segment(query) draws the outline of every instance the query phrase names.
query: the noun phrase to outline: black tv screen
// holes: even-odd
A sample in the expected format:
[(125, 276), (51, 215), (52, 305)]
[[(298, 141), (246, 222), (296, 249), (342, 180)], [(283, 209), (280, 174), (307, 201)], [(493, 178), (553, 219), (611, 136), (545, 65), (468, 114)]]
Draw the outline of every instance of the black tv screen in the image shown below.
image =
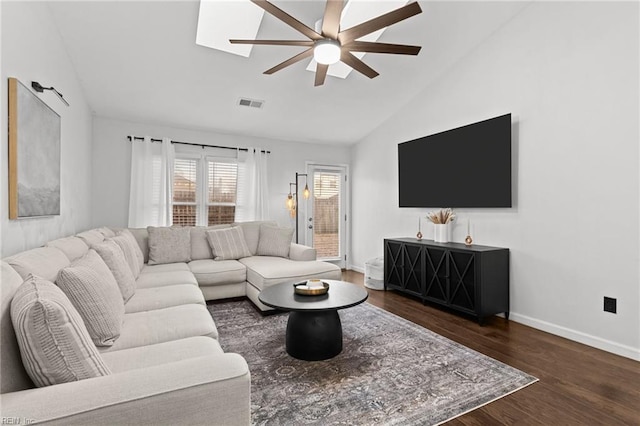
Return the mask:
[(399, 207), (428, 207), (435, 208), (458, 207), (512, 207), (511, 186), (511, 113), (501, 116), (398, 144), (399, 185)]

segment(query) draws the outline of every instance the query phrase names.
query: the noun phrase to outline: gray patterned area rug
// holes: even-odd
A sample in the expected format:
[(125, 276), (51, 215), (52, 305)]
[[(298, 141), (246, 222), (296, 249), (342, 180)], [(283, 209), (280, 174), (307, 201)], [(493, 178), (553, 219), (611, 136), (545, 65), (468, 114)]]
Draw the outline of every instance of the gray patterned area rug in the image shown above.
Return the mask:
[(220, 342), (225, 352), (239, 352), (248, 362), (252, 382), (252, 423), (256, 425), (381, 425), (430, 425), (439, 424), (505, 396), (537, 381), (534, 377), (452, 341), (404, 319), (367, 303), (340, 312), (343, 329), (343, 351), (333, 359), (313, 362), (297, 360), (285, 352), (286, 313), (262, 317), (246, 300), (208, 305), (220, 333)]

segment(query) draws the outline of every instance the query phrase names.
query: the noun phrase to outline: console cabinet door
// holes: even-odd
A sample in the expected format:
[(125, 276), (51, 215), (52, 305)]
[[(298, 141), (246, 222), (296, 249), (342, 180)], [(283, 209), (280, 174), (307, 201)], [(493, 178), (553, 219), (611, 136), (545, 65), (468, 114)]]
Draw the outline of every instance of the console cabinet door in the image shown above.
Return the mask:
[(403, 289), (404, 276), (403, 269), (403, 244), (398, 242), (390, 241), (385, 241), (384, 271), (385, 275), (385, 288), (399, 289)]
[(449, 297), (449, 304), (458, 309), (472, 314), (476, 314), (476, 305), (477, 301), (476, 292), (476, 256), (473, 252), (450, 250), (448, 255)]
[(448, 304), (449, 296), (447, 281), (447, 251), (443, 249), (430, 247), (424, 247), (425, 268), (425, 287), (424, 296), (426, 300)]
[(421, 245), (405, 244), (403, 247), (403, 275), (404, 277), (403, 288), (405, 292), (419, 297), (423, 296), (423, 254), (423, 249)]

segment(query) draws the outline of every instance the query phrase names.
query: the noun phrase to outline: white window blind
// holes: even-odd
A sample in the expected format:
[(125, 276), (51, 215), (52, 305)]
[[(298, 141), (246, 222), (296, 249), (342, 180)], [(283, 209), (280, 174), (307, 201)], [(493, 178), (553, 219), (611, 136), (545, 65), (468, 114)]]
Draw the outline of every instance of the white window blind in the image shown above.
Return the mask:
[(232, 223), (235, 218), (236, 203), (237, 197), (238, 165), (234, 162), (209, 159), (207, 162), (207, 223), (209, 226), (214, 225)]
[(173, 199), (173, 225), (194, 226), (198, 221), (197, 193), (198, 187), (198, 159), (193, 159), (177, 158), (174, 162)]

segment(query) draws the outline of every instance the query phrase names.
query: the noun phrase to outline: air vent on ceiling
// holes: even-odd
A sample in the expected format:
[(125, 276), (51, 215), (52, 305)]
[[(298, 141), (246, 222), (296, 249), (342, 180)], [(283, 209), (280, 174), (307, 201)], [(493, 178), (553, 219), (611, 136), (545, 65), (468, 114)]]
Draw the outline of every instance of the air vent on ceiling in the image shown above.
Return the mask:
[(259, 109), (263, 107), (265, 101), (246, 98), (240, 98), (238, 104), (240, 106), (250, 107)]

